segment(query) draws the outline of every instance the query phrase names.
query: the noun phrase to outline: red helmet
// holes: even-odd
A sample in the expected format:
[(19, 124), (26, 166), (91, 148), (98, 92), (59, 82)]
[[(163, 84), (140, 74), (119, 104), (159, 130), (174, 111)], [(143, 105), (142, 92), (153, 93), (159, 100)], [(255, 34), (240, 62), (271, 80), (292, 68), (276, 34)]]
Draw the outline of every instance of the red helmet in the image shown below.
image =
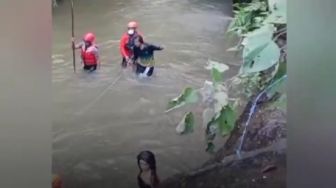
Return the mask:
[(95, 35), (92, 33), (88, 33), (84, 36), (84, 40), (89, 42), (93, 43), (95, 39)]
[(129, 22), (127, 26), (129, 27), (127, 28), (137, 28), (138, 27), (138, 23), (134, 21), (130, 21), (132, 22)]

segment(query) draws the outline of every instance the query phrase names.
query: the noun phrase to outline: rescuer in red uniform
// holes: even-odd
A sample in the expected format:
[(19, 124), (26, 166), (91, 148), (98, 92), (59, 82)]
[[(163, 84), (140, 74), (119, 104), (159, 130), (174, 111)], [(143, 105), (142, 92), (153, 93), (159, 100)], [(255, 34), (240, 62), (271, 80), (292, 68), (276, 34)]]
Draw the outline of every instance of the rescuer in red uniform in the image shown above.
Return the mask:
[(126, 33), (123, 34), (121, 39), (120, 42), (120, 53), (122, 57), (122, 62), (121, 64), (123, 68), (127, 68), (127, 64), (132, 65), (134, 62), (133, 55), (134, 43), (134, 39), (138, 37), (140, 37), (142, 41), (143, 39), (143, 38), (141, 34), (139, 33), (138, 28), (138, 23), (134, 21), (132, 21), (128, 23), (127, 28), (128, 29)]
[(95, 71), (100, 64), (98, 51), (98, 47), (95, 44), (95, 35), (92, 33), (87, 33), (84, 37), (82, 42), (79, 43), (75, 45), (75, 49), (81, 49), (81, 57), (83, 65), (83, 69), (90, 72)]

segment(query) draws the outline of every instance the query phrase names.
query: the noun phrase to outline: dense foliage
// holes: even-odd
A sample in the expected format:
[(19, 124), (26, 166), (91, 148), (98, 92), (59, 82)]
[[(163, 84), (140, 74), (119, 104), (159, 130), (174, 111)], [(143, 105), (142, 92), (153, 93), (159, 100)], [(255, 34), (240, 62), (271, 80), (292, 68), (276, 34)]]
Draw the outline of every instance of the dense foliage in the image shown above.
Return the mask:
[[(258, 100), (262, 97), (266, 97), (270, 98), (277, 94), (281, 96), (275, 101), (273, 106), (285, 110), (286, 94), (283, 89), (284, 83), (287, 77), (286, 68), (286, 0), (253, 0), (246, 3), (241, 1), (234, 5), (234, 18), (229, 26), (228, 33), (238, 35), (240, 39), (237, 45), (227, 50), (241, 52), (242, 56), (242, 64), (239, 73), (230, 79), (223, 81), (223, 73), (230, 69), (226, 64), (210, 61), (206, 68), (211, 72), (212, 81), (205, 81), (204, 86), (200, 89), (196, 89), (189, 87), (185, 89), (181, 95), (173, 99), (169, 103), (167, 112), (174, 110), (187, 104), (198, 103), (202, 103), (204, 107), (203, 115), (203, 126), (205, 130), (207, 151), (211, 152), (215, 149), (213, 142), (217, 134), (224, 136), (229, 135), (236, 124), (238, 116), (238, 109), (243, 100), (254, 102), (250, 109), (249, 117), (245, 125), (246, 127), (256, 108)], [(187, 112), (175, 130), (180, 134), (192, 133), (195, 123), (193, 112)]]

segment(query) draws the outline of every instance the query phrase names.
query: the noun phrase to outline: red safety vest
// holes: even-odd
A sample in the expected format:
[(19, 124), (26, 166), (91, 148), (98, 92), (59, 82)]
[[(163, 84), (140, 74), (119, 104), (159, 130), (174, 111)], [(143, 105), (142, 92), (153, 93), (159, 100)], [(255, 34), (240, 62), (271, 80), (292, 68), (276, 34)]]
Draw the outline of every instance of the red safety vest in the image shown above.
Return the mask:
[(93, 45), (89, 47), (85, 50), (85, 45), (83, 45), (81, 49), (81, 55), (84, 65), (97, 65), (97, 59), (95, 53), (92, 51), (97, 50), (97, 47)]

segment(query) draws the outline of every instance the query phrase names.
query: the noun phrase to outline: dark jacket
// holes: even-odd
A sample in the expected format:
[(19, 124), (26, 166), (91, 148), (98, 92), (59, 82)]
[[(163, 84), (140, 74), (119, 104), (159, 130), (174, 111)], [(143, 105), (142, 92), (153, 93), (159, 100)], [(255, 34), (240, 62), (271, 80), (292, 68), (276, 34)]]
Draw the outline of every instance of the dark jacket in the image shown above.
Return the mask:
[(140, 47), (135, 47), (134, 50), (134, 58), (135, 62), (136, 62), (143, 66), (148, 67), (152, 67), (155, 65), (154, 56), (154, 51), (159, 50), (163, 50), (163, 48), (161, 47), (146, 43), (143, 44), (144, 46), (142, 50)]

